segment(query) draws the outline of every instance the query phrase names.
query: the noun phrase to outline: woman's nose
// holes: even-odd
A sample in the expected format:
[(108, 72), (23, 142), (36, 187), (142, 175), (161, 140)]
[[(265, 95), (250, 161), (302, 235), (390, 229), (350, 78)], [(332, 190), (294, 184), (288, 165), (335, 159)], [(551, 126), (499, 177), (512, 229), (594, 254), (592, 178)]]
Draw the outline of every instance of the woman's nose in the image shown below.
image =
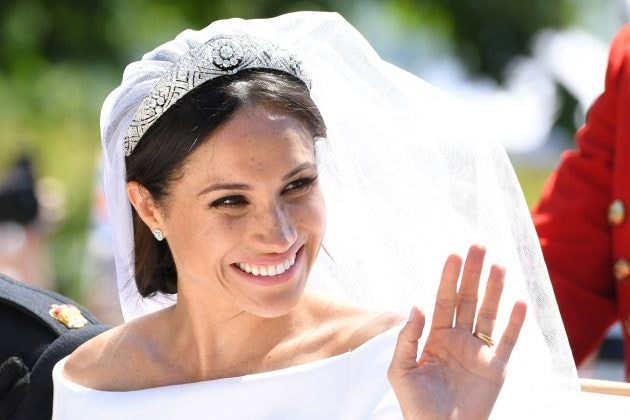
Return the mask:
[(297, 238), (297, 234), (290, 215), (282, 205), (273, 205), (263, 210), (261, 215), (258, 219), (255, 238), (266, 246), (269, 252), (283, 252), (290, 248), (295, 242)]

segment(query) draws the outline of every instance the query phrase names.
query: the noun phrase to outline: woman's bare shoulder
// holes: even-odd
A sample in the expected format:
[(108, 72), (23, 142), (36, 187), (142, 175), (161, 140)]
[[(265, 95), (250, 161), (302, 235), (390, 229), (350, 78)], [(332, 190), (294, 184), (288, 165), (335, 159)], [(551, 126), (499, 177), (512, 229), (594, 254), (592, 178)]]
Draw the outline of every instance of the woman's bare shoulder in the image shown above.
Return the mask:
[(112, 359), (110, 352), (112, 348), (112, 344), (120, 341), (121, 331), (126, 327), (124, 325), (113, 328), (87, 341), (77, 348), (69, 357), (64, 366), (62, 373), (64, 377), (72, 382), (91, 388), (100, 389), (99, 383), (102, 382), (104, 374), (110, 371), (106, 368), (108, 361)]
[(336, 352), (342, 352), (358, 348), (363, 344), (373, 338), (401, 324), (405, 321), (405, 317), (398, 313), (390, 311), (385, 312), (338, 302), (327, 302), (323, 300), (318, 303), (322, 309), (323, 319), (323, 323), (329, 325), (329, 330), (334, 331), (335, 341), (339, 347)]
[(348, 348), (355, 349), (362, 345), (373, 338), (390, 330), (403, 323), (405, 319), (401, 314), (394, 312), (388, 312), (364, 310), (358, 311), (350, 318), (347, 331), (347, 338)]
[(117, 326), (89, 340), (76, 349), (70, 356), (64, 366), (62, 373), (65, 378), (74, 383), (93, 389), (105, 391), (122, 391), (142, 388), (141, 384), (135, 383), (130, 372), (143, 372), (143, 376), (151, 373), (146, 371), (146, 350), (151, 344), (146, 340), (145, 321), (135, 321)]

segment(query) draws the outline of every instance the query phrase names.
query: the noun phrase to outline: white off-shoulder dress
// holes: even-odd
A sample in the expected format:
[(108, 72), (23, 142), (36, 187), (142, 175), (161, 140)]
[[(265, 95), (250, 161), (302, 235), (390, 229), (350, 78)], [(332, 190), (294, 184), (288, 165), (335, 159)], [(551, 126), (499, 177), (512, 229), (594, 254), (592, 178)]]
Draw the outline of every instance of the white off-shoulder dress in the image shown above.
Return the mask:
[(399, 328), (393, 328), (373, 338), (354, 350), (329, 358), (274, 371), (231, 378), (123, 392), (114, 392), (94, 390), (71, 382), (61, 374), (67, 358), (60, 361), (53, 370), (54, 392), (53, 420), (83, 419), (186, 419), (356, 419), (398, 419), (402, 418), (397, 400), (387, 380), (386, 373), (393, 354)]

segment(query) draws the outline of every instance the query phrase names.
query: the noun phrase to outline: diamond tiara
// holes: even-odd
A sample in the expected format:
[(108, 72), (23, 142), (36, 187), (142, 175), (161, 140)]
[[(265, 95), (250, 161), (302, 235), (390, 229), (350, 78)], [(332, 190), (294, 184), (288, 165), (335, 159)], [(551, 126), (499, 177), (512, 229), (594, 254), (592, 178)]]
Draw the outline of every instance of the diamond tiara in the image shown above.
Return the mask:
[(301, 62), (297, 57), (267, 41), (241, 35), (222, 35), (213, 38), (186, 53), (176, 62), (165, 76), (153, 87), (148, 96), (143, 99), (128, 129), (124, 139), (125, 156), (130, 156), (144, 134), (157, 119), (180, 98), (196, 87), (208, 81), (221, 76), (234, 74), (245, 69), (268, 69), (281, 71), (300, 78), (310, 90), (310, 80), (302, 68)]

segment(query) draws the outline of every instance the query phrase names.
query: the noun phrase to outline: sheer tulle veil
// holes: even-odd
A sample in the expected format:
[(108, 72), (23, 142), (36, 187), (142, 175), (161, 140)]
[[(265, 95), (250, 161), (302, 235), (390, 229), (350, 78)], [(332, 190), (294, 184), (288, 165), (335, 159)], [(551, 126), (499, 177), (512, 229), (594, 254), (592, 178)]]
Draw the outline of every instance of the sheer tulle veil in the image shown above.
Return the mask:
[(484, 139), (483, 128), (467, 117), (466, 107), (414, 76), (382, 60), (361, 35), (338, 14), (301, 12), (263, 20), (232, 19), (215, 22), (200, 31), (187, 30), (128, 66), (121, 85), (106, 99), (101, 118), (106, 198), (113, 226), (119, 290), (124, 317), (128, 320), (173, 303), (176, 297), (140, 298), (133, 280), (133, 248), (130, 206), (126, 195), (123, 138), (142, 99), (183, 53), (220, 33), (244, 33), (267, 39), (299, 56), (312, 81), (312, 95), (329, 128), (328, 138), (317, 141), (320, 176), (326, 200), (328, 222), (324, 246), (308, 285), (335, 299), (349, 300), (359, 304), (407, 312), (414, 303), (430, 316), (443, 263), (450, 252), (464, 254), (471, 243), (482, 243), (488, 248), (487, 261), (501, 263), (507, 267), (506, 287), (495, 334), (499, 334), (505, 327), (514, 300), (523, 299), (529, 304), (528, 317), (511, 360), (507, 380), (496, 409), (514, 419), (514, 403), (525, 417), (542, 411), (555, 390), (567, 393), (577, 389), (575, 369), (534, 230), (517, 180), (503, 148)]

